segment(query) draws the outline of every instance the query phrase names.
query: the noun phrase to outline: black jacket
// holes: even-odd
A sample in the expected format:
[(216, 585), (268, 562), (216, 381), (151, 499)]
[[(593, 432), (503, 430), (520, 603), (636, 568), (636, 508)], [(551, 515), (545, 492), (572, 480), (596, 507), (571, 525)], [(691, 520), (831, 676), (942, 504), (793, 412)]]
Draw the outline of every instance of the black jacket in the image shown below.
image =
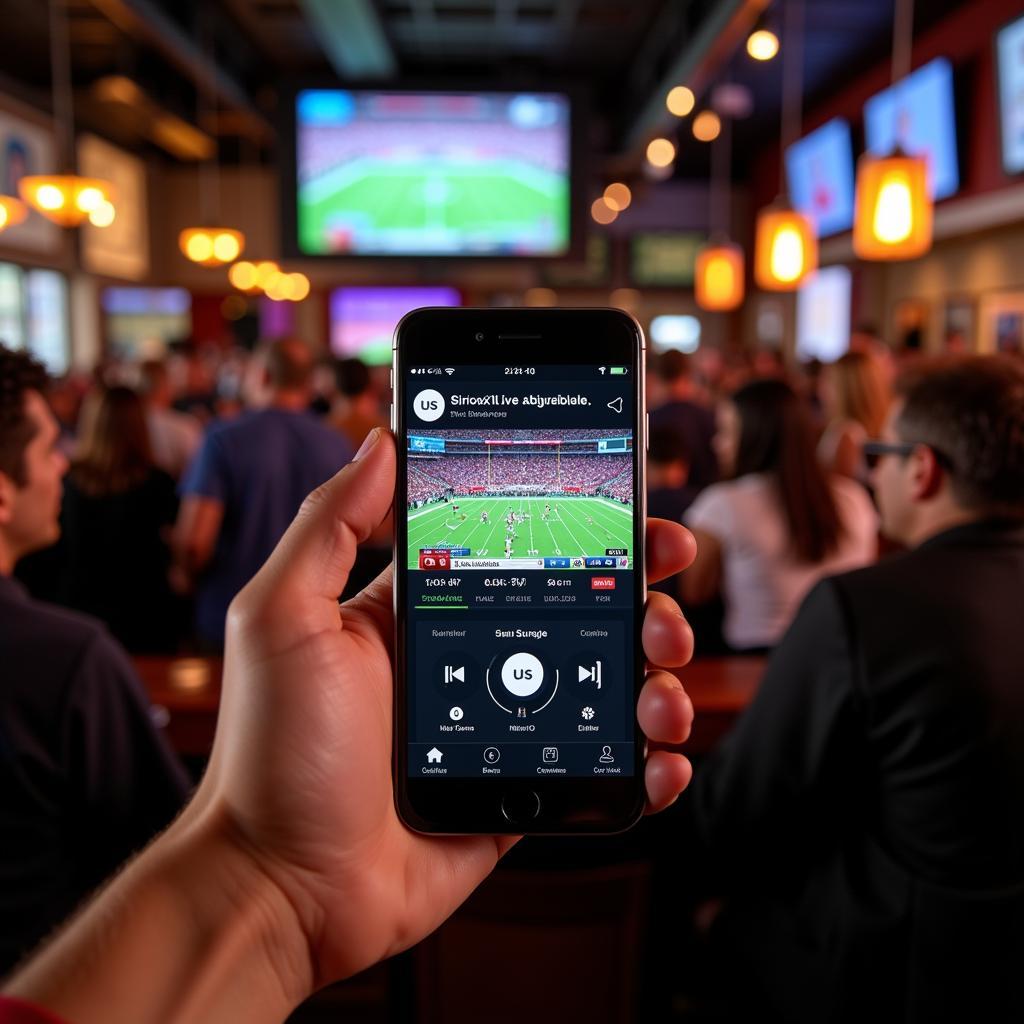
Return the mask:
[(787, 1021), (1024, 1021), (1024, 681), (1024, 523), (991, 521), (950, 529), (909, 552), (861, 570), (825, 580), (812, 591), (771, 660), (757, 697), (720, 749), (699, 770), (690, 795), (690, 812), (727, 903), (718, 929), (741, 976), (750, 971), (766, 1010)]
[(149, 700), (128, 659), (99, 623), (83, 615), (31, 600), (18, 582), (0, 576), (0, 976), (11, 967), (135, 851), (170, 821), (184, 802), (189, 786), (187, 775), (150, 718)]

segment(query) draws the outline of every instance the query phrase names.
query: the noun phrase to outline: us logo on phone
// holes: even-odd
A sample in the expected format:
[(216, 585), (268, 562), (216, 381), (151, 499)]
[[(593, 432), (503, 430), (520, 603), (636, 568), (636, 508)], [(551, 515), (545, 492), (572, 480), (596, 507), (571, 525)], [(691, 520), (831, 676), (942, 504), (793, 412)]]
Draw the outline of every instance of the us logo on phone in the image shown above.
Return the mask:
[(418, 393), (414, 399), (413, 406), (416, 416), (425, 421), (434, 421), (441, 417), (445, 410), (445, 399), (440, 393), (432, 389), (428, 389)]

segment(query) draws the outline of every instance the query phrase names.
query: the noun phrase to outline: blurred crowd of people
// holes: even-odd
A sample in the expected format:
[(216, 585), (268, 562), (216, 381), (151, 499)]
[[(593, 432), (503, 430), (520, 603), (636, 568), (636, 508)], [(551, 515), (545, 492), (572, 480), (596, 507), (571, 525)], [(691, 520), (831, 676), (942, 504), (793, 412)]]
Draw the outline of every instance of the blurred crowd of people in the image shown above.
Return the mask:
[[(903, 366), (883, 344), (861, 332), (848, 353), (831, 365), (788, 368), (778, 356), (663, 353), (650, 360), (649, 512), (688, 524), (697, 539), (696, 561), (664, 584), (686, 604), (699, 652), (771, 653), (758, 693), (729, 736), (699, 765), (677, 822), (693, 898), (710, 900), (711, 910), (690, 916), (746, 984), (732, 994), (769, 1020), (859, 1020), (881, 1007), (909, 1006), (905, 1020), (1011, 1019), (994, 1011), (971, 1012), (981, 997), (1000, 1010), (1016, 988), (1015, 960), (1024, 912), (1024, 848), (1017, 823), (1024, 767), (1024, 711), (1018, 683), (1023, 640), (1018, 621), (1024, 575), (1024, 362), (1007, 356), (924, 359)], [(132, 652), (221, 649), (228, 603), (268, 556), (307, 494), (349, 461), (370, 428), (384, 425), (385, 391), (366, 366), (321, 360), (303, 342), (287, 338), (247, 353), (190, 351), (140, 365), (104, 364), (90, 380), (49, 383), (38, 362), (0, 346), (0, 652), (8, 669), (0, 737), (0, 871), (0, 970), (9, 966), (130, 853), (171, 820), (190, 783), (150, 715), (145, 690), (116, 638)], [(390, 558), (390, 524), (384, 521), (360, 548), (348, 587), (359, 590)], [(627, 456), (569, 454), (562, 471), (617, 464)], [(416, 460), (417, 487), (437, 485), (430, 460)], [(450, 461), (478, 472), (486, 457), (466, 454)], [(492, 459), (519, 481), (518, 456)], [(943, 973), (943, 961), (967, 966)]]
[[(98, 617), (131, 653), (215, 652), (223, 645), (224, 620), (230, 600), (264, 561), (306, 495), (345, 464), (371, 429), (387, 424), (388, 379), (357, 360), (318, 356), (299, 339), (282, 339), (250, 351), (176, 344), (164, 358), (135, 363), (110, 360), (99, 366), (91, 376), (73, 376), (53, 382), (48, 395), (60, 429), (60, 449), (68, 461), (57, 544), (22, 560), (16, 573), (34, 596)], [(380, 531), (364, 554), (360, 580), (385, 565), (391, 538)]]
[(812, 585), (822, 577), (873, 562), (883, 544), (863, 445), (879, 436), (892, 405), (897, 363), (891, 350), (866, 330), (855, 335), (850, 351), (831, 364), (810, 363), (790, 368), (773, 352), (724, 356), (711, 350), (691, 356), (673, 350), (651, 357), (648, 376), (650, 431), (648, 477), (650, 514), (685, 522), (697, 536), (699, 557), (690, 572), (666, 586), (690, 611), (698, 629), (698, 650), (761, 653), (777, 644)]

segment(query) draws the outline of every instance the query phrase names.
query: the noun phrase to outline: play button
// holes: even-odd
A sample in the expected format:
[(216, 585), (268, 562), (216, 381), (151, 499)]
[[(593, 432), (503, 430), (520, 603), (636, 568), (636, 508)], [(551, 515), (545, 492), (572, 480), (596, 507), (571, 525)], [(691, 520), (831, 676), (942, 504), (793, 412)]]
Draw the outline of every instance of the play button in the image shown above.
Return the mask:
[(501, 681), (506, 690), (513, 695), (520, 698), (529, 698), (539, 691), (544, 681), (544, 668), (539, 659), (533, 655), (525, 652), (520, 652), (507, 657), (501, 669)]

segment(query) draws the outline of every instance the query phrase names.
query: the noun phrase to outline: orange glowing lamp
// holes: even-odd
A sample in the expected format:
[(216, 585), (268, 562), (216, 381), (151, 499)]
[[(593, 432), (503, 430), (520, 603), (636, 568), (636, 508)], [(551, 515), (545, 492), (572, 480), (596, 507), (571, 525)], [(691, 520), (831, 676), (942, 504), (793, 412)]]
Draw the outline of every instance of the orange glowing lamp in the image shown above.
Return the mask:
[(901, 260), (918, 258), (931, 248), (933, 225), (933, 204), (930, 197), (926, 159), (898, 152), (882, 159), (866, 154), (858, 162), (853, 239), (853, 248), (859, 258), (867, 260)]
[(0, 232), (24, 221), (27, 215), (27, 208), (21, 200), (9, 195), (0, 195)]
[(756, 227), (754, 276), (759, 288), (770, 291), (793, 291), (799, 288), (805, 279), (818, 268), (818, 245), (814, 226), (808, 217), (785, 204), (780, 203), (762, 210), (758, 215)]
[(25, 203), (53, 222), (63, 227), (75, 227), (98, 212), (110, 210), (110, 224), (113, 220), (113, 186), (107, 181), (67, 174), (63, 175), (43, 175), (23, 176), (18, 183), (19, 194)]
[(725, 243), (705, 245), (697, 254), (695, 262), (695, 296), (697, 304), (703, 309), (711, 311), (728, 311), (736, 308), (742, 303), (744, 296), (744, 265), (742, 248), (732, 243)]

